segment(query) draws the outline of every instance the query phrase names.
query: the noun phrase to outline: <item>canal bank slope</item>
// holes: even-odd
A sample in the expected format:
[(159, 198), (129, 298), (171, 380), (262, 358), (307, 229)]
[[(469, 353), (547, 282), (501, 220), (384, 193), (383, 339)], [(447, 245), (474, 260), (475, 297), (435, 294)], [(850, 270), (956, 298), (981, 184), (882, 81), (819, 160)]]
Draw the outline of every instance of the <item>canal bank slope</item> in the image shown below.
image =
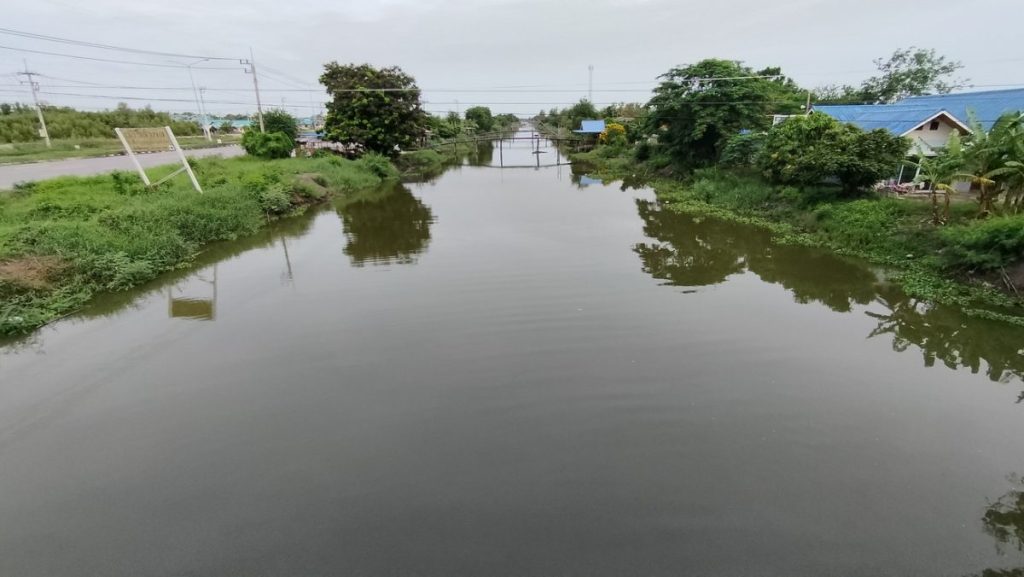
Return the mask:
[(670, 210), (755, 224), (771, 230), (775, 241), (826, 247), (840, 254), (860, 257), (893, 269), (895, 278), (911, 296), (963, 308), (970, 315), (1004, 321), (1024, 326), (1024, 215), (1000, 217), (982, 221), (976, 220), (977, 206), (973, 203), (953, 203), (950, 224), (942, 228), (930, 224), (932, 207), (924, 201), (888, 198), (839, 199), (826, 188), (810, 194), (768, 184), (756, 174), (718, 168), (698, 170), (684, 177), (623, 155), (610, 154), (605, 146), (594, 151), (572, 155), (577, 171), (586, 171), (608, 180), (622, 180), (626, 186), (650, 186)]
[[(98, 292), (123, 290), (149, 281), (163, 272), (187, 265), (209, 243), (252, 235), (270, 221), (299, 212), (334, 195), (369, 190), (398, 177), (398, 172), (384, 156), (368, 155), (356, 162), (340, 158), (261, 160), (245, 157), (227, 159), (207, 158), (190, 161), (204, 187), (204, 194), (196, 193), (181, 176), (155, 188), (145, 188), (133, 173), (118, 172), (92, 177), (65, 177), (30, 183), (0, 194), (0, 334), (10, 335), (28, 332), (76, 309)], [(170, 173), (171, 166), (155, 171)]]

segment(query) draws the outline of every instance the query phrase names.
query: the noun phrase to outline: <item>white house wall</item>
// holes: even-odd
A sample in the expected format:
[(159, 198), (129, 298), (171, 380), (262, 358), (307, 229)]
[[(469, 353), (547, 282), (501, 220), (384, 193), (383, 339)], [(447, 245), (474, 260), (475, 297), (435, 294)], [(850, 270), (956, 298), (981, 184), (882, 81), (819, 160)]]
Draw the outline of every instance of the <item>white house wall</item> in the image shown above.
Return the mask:
[(933, 149), (945, 147), (949, 140), (953, 132), (958, 130), (955, 126), (944, 120), (939, 120), (939, 126), (937, 130), (930, 130), (930, 122), (924, 124), (922, 130), (913, 130), (905, 135), (911, 139), (912, 143), (910, 154), (918, 156), (933, 156), (935, 153)]

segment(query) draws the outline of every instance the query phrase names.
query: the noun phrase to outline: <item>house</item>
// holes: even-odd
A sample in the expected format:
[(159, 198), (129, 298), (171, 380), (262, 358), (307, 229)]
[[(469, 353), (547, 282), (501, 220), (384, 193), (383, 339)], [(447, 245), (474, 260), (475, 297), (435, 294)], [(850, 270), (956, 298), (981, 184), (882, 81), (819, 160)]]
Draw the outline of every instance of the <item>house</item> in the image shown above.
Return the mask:
[(896, 106), (919, 106), (945, 110), (966, 123), (970, 123), (972, 116), (987, 132), (999, 117), (1006, 113), (1024, 111), (1024, 89), (1020, 88), (1014, 89), (968, 92), (910, 97), (900, 102)]
[(930, 105), (905, 104), (905, 102), (888, 105), (851, 105), (817, 106), (812, 109), (816, 113), (824, 113), (842, 122), (852, 124), (866, 131), (884, 129), (895, 135), (909, 138), (912, 144), (909, 153), (910, 157), (921, 157), (936, 156), (936, 150), (945, 146), (954, 132), (964, 135), (972, 132), (965, 122), (947, 110)]
[(967, 92), (909, 97), (892, 105), (859, 105), (815, 106), (812, 111), (827, 114), (841, 121), (853, 124), (865, 130), (881, 128), (888, 130), (894, 134), (910, 138), (912, 142), (910, 156), (934, 156), (937, 149), (945, 146), (954, 132), (964, 135), (972, 132), (971, 125), (975, 120), (986, 132), (1004, 113), (1024, 111), (1024, 89)]
[(596, 135), (601, 133), (606, 129), (605, 120), (581, 120), (581, 128), (572, 132), (579, 134)]

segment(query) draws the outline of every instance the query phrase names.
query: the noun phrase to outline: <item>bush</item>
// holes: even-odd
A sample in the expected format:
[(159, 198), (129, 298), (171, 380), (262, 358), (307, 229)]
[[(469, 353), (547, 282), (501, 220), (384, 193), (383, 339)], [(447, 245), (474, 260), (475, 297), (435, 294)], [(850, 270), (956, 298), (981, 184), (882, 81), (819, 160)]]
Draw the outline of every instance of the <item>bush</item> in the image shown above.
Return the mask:
[[(298, 135), (298, 127), (296, 119), (283, 109), (271, 109), (263, 113), (265, 133), (269, 134), (278, 133), (282, 133), (286, 135), (294, 147), (294, 141)], [(254, 119), (256, 123), (258, 127), (258, 119)]]
[(376, 153), (367, 153), (355, 162), (361, 165), (372, 174), (382, 179), (394, 178), (398, 176), (394, 166), (387, 157)]
[(844, 203), (825, 204), (815, 211), (816, 226), (820, 231), (824, 232), (842, 248), (862, 250), (869, 250), (879, 244), (880, 240), (888, 238), (898, 229), (906, 211), (906, 205), (900, 201), (891, 199), (881, 200), (863, 199)]
[(761, 208), (770, 203), (774, 195), (773, 188), (757, 178), (741, 176), (730, 172), (712, 169), (695, 170), (693, 177), (693, 182), (690, 188), (695, 197), (707, 203), (745, 212), (755, 209)]
[(251, 129), (244, 132), (241, 143), (248, 155), (266, 159), (274, 159), (290, 157), (294, 149), (293, 141), (283, 132), (263, 133)]
[(760, 152), (764, 145), (766, 134), (759, 132), (738, 134), (729, 139), (723, 149), (720, 159), (720, 165), (728, 167), (747, 167), (754, 166)]
[(761, 152), (757, 158), (757, 164), (770, 182), (803, 187), (818, 184), (830, 178), (837, 178), (848, 195), (862, 190), (892, 174), (903, 160), (910, 145), (909, 140), (894, 136), (883, 130), (865, 132), (854, 126), (842, 123), (824, 114), (792, 117), (772, 128), (766, 135)]
[(944, 244), (944, 260), (947, 267), (977, 271), (990, 271), (999, 269), (1024, 259), (1024, 216), (1004, 216), (965, 225), (948, 227), (941, 231), (941, 237)]
[(283, 186), (275, 183), (258, 192), (256, 197), (261, 209), (265, 212), (271, 214), (284, 214), (292, 209), (292, 205), (290, 195), (285, 191)]

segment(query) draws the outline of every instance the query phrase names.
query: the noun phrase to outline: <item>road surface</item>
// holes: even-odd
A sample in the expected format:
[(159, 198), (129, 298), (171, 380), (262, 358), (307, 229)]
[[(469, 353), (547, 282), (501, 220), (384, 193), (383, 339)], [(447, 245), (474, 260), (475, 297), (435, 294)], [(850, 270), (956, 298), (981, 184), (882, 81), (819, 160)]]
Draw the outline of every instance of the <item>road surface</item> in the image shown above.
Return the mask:
[[(38, 180), (68, 175), (85, 176), (100, 174), (116, 170), (135, 170), (128, 156), (111, 156), (113, 157), (82, 158), (13, 165), (0, 165), (0, 190), (11, 188), (15, 183)], [(217, 155), (226, 157), (242, 155), (244, 151), (237, 144), (223, 147), (187, 150), (186, 156), (203, 157)], [(174, 163), (178, 162), (177, 154), (173, 152), (151, 153), (137, 156), (144, 168)]]

